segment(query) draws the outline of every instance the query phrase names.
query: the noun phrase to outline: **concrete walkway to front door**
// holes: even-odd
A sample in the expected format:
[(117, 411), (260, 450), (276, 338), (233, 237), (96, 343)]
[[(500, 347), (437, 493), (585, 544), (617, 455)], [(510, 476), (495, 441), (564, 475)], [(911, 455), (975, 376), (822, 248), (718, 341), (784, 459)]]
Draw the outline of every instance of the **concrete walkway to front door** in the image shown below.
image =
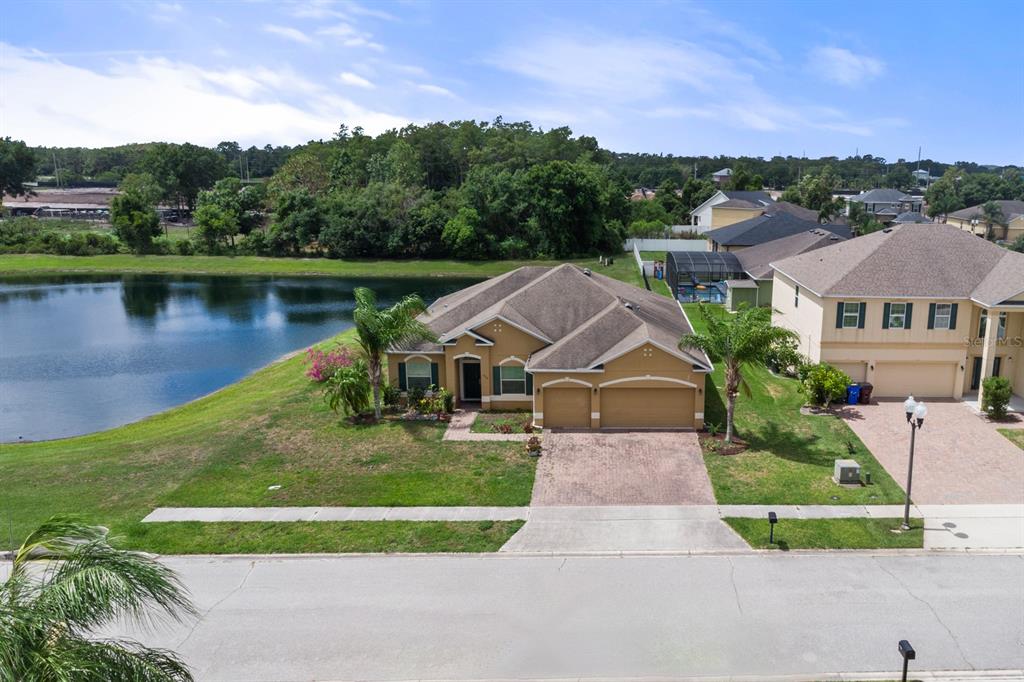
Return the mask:
[[(1024, 453), (997, 430), (997, 425), (990, 423), (961, 402), (926, 400), (928, 415), (916, 438), (912, 498), (915, 503), (930, 505), (1024, 504)], [(844, 411), (846, 421), (891, 476), (903, 487), (906, 483), (909, 454), (910, 430), (905, 419), (902, 401), (881, 401), (877, 404), (853, 406)]]

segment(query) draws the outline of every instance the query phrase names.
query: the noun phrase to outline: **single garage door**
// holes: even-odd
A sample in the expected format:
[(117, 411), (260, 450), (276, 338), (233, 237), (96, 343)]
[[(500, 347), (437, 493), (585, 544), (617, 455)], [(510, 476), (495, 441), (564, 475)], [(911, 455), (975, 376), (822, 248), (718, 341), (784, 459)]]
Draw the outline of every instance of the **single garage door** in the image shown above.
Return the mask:
[(873, 395), (881, 397), (904, 398), (910, 395), (920, 398), (948, 398), (953, 396), (957, 365), (953, 363), (877, 363), (875, 370)]
[(835, 363), (829, 363), (849, 376), (853, 382), (864, 382), (866, 377), (866, 363), (862, 362), (848, 363), (837, 362)]
[(544, 389), (543, 413), (544, 427), (549, 428), (590, 428), (591, 403), (590, 399), (591, 389), (584, 387), (553, 387)]
[(678, 387), (667, 388), (642, 388), (615, 387), (601, 389), (601, 426), (615, 428), (646, 428), (669, 427), (676, 428), (693, 426), (695, 415), (694, 407), (695, 403), (694, 389)]

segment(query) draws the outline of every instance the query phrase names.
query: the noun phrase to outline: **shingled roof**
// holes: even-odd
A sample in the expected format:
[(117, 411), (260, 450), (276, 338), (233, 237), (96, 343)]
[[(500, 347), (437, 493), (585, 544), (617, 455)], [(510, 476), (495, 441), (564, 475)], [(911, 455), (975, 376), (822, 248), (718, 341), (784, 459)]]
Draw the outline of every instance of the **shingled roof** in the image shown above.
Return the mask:
[(888, 188), (878, 188), (867, 191), (855, 196), (850, 197), (849, 201), (854, 201), (866, 203), (895, 203), (912, 200), (914, 198), (899, 190)]
[(815, 228), (810, 230), (737, 251), (736, 256), (745, 272), (753, 279), (771, 279), (774, 271), (771, 266), (772, 262), (843, 242), (845, 238), (821, 228)]
[[(670, 299), (570, 264), (551, 267), (526, 266), (438, 299), (420, 318), (444, 344), (495, 319), (500, 319), (549, 344), (530, 356), (526, 368), (531, 371), (593, 369), (643, 343), (651, 343), (693, 365), (710, 370), (710, 362), (705, 354), (695, 349), (682, 351), (677, 348), (679, 338), (693, 332), (677, 303)], [(444, 346), (435, 344), (393, 347), (393, 352), (440, 351)]]
[(875, 297), (972, 299), (986, 306), (996, 305), (1024, 292), (1024, 256), (995, 245), (950, 225), (909, 223), (877, 232), (821, 249), (773, 262), (774, 269), (822, 297)]
[[(998, 205), (1002, 211), (1006, 220), (1009, 221), (1021, 215), (1024, 215), (1024, 201), (1014, 200), (997, 200), (993, 202)], [(964, 220), (970, 220), (976, 218), (981, 218), (983, 211), (983, 205), (978, 205), (956, 211), (949, 214), (948, 217)]]
[(722, 246), (740, 246), (747, 247), (765, 243), (814, 229), (823, 229), (845, 238), (852, 236), (849, 225), (828, 224), (820, 225), (816, 222), (805, 220), (787, 211), (780, 211), (776, 213), (758, 216), (707, 232), (704, 236)]

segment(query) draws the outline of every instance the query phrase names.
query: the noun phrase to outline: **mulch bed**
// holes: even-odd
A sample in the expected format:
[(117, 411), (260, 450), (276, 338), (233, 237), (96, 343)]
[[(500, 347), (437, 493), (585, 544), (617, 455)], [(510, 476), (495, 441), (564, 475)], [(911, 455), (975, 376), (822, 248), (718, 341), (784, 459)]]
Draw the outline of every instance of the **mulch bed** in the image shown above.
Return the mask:
[(725, 434), (719, 434), (714, 435), (706, 434), (701, 434), (699, 439), (702, 450), (706, 453), (728, 456), (739, 454), (743, 452), (749, 447), (747, 442), (734, 435), (731, 444), (725, 444)]

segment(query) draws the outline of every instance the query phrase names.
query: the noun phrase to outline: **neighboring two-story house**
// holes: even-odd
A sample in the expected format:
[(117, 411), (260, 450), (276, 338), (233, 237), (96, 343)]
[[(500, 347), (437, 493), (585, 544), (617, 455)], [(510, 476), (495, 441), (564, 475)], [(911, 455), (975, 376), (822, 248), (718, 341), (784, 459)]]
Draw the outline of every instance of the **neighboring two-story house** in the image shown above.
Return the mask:
[(901, 214), (909, 212), (922, 212), (923, 199), (919, 197), (914, 197), (896, 189), (886, 188), (879, 188), (870, 190), (849, 198), (847, 202), (856, 202), (862, 204), (865, 210), (882, 223), (888, 224)]
[(993, 225), (989, 226), (983, 216), (983, 206), (979, 205), (959, 210), (949, 214), (946, 218), (946, 223), (970, 232), (978, 236), (987, 237), (990, 231), (993, 238), (1011, 242), (1024, 234), (1024, 201), (1012, 200), (998, 200), (993, 202), (1000, 207), (1007, 226)]
[(977, 238), (952, 226), (937, 224), (905, 224), (775, 262), (772, 298), (774, 323), (797, 332), (800, 351), (813, 362), (827, 362), (844, 370), (853, 380), (873, 383), (875, 396), (958, 398), (979, 391), (984, 378), (995, 375), (1009, 378), (1017, 395), (1024, 392), (1024, 256)]
[(690, 221), (694, 232), (701, 233), (758, 216), (775, 202), (768, 193), (763, 191), (731, 191), (719, 190), (692, 211)]
[(393, 348), (388, 354), (389, 380), (402, 391), (434, 385), (451, 390), (459, 404), (489, 410), (530, 409), (536, 426), (582, 428), (702, 428), (705, 378), (713, 367), (702, 351), (678, 348), (679, 339), (692, 330), (680, 306), (673, 300), (570, 264), (553, 267), (526, 266), (438, 299), (420, 319), (432, 329), (440, 342)]

